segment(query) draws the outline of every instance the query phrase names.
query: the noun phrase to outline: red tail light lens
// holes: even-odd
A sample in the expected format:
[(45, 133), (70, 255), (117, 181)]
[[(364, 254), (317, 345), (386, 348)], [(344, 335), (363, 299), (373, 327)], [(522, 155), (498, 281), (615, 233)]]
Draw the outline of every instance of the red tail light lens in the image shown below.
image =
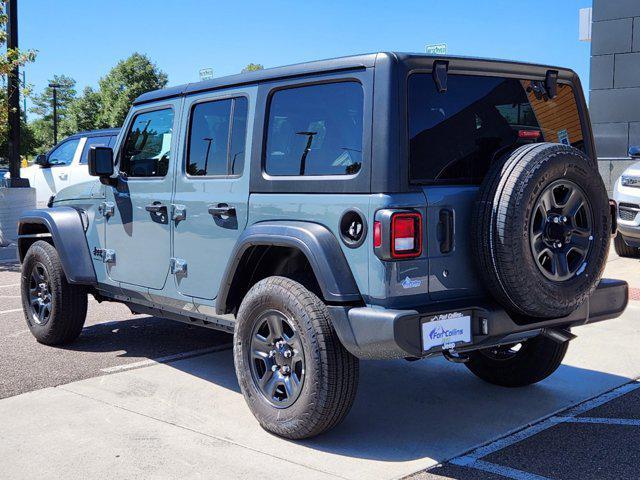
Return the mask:
[(419, 213), (411, 212), (413, 213), (397, 213), (392, 216), (391, 221), (391, 252), (393, 258), (407, 258), (419, 256), (422, 252), (422, 219)]
[(381, 222), (379, 221), (375, 221), (374, 224), (374, 248), (376, 248), (381, 247), (382, 243), (382, 239)]
[(530, 139), (537, 139), (541, 136), (541, 132), (538, 130), (519, 130), (518, 133), (519, 138)]

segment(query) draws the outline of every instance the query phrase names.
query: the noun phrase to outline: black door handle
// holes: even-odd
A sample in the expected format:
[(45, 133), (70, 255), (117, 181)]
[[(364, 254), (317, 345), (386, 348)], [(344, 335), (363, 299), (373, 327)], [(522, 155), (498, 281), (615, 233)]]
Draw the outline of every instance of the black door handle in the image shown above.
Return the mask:
[(224, 204), (220, 204), (216, 206), (209, 206), (208, 213), (216, 217), (236, 217), (236, 210), (234, 207)]
[(152, 213), (159, 213), (164, 211), (165, 213), (167, 210), (167, 206), (159, 202), (151, 204), (145, 206), (145, 210)]
[(453, 211), (448, 209), (441, 209), (439, 213), (438, 233), (440, 244), (440, 252), (444, 254), (449, 253), (453, 250), (454, 244), (454, 218)]

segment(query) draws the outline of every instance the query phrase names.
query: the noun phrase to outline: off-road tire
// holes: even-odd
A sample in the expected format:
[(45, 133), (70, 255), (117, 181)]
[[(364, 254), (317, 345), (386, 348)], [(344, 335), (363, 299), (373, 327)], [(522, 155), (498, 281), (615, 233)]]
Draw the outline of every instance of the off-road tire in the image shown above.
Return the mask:
[(539, 336), (522, 343), (520, 350), (510, 358), (496, 359), (489, 354), (491, 349), (473, 352), (469, 355), (469, 359), (465, 364), (469, 370), (481, 379), (489, 383), (505, 387), (521, 387), (533, 384), (541, 381), (554, 373), (561, 364), (567, 351), (569, 342), (559, 342), (543, 336)]
[[(299, 283), (284, 277), (273, 276), (260, 281), (251, 288), (243, 300), (239, 309), (234, 337), (234, 358), (237, 377), (244, 397), (251, 411), (265, 430), (289, 439), (304, 439), (320, 434), (336, 426), (348, 413), (355, 398), (359, 374), (359, 361), (344, 348), (331, 324), (329, 313), (324, 303), (315, 295)], [(251, 339), (256, 323), (263, 312), (274, 309), (281, 311), (294, 323), (303, 345), (305, 364), (305, 375), (299, 396), (291, 405), (285, 408), (277, 408), (270, 404), (254, 382), (250, 369), (249, 358), (251, 346)]]
[[(580, 150), (560, 144), (539, 143), (523, 146), (506, 155), (492, 166), (481, 187), (474, 210), (472, 230), (473, 234), (472, 248), (479, 275), (490, 294), (508, 311), (520, 315), (542, 318), (555, 318), (568, 315), (580, 306), (596, 288), (605, 266), (610, 240), (610, 211), (606, 191), (600, 176), (590, 160)], [(590, 203), (593, 233), (587, 257), (582, 264), (584, 268), (572, 277), (562, 281), (551, 281), (540, 271), (530, 245), (530, 225), (536, 203), (545, 189), (558, 180), (568, 180), (581, 188)]]
[(614, 247), (617, 254), (621, 257), (625, 257), (636, 258), (640, 257), (640, 249), (627, 245), (623, 237), (620, 233), (617, 233), (614, 240)]
[[(87, 292), (85, 286), (73, 285), (68, 283), (57, 252), (53, 245), (45, 241), (37, 241), (31, 245), (23, 261), (21, 273), (21, 294), (24, 314), (29, 329), (38, 342), (47, 345), (60, 345), (72, 342), (80, 335), (86, 318), (87, 308)], [(39, 324), (34, 320), (29, 291), (32, 272), (35, 265), (41, 265), (46, 271), (50, 296), (50, 314), (45, 324)]]

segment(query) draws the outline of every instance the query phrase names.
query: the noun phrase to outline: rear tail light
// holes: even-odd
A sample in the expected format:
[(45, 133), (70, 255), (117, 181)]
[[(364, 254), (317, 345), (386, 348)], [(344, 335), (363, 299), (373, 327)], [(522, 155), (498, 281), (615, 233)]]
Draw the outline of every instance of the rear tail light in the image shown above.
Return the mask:
[[(406, 213), (402, 212), (400, 213), (394, 213), (391, 218), (391, 254), (392, 258), (410, 258), (419, 256), (422, 252), (422, 218), (420, 214), (416, 212), (412, 212)], [(375, 224), (374, 226), (374, 246), (375, 244)]]
[(519, 130), (518, 134), (519, 138), (528, 139), (537, 139), (541, 136), (541, 132), (538, 130)]

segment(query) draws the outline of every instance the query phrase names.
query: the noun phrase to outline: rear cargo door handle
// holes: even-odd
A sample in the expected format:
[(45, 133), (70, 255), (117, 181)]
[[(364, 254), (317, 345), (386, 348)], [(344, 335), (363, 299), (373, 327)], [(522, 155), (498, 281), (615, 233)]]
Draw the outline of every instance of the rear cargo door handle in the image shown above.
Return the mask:
[(453, 250), (454, 242), (454, 215), (452, 210), (448, 209), (441, 209), (439, 213), (438, 233), (438, 237), (440, 249), (440, 253), (444, 254), (449, 253)]
[(218, 204), (217, 206), (211, 205), (208, 208), (208, 213), (215, 217), (221, 218), (226, 217), (236, 217), (236, 209), (233, 207), (226, 204)]

